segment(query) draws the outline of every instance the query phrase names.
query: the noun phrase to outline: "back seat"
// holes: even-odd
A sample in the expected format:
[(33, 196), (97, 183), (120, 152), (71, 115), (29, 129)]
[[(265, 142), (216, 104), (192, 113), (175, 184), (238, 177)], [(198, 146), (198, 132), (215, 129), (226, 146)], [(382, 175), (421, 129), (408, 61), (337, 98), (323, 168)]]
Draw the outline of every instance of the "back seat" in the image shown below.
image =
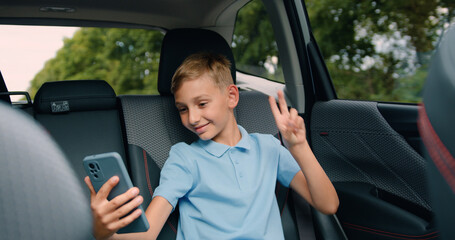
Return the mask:
[[(33, 104), (35, 119), (43, 125), (59, 145), (74, 168), (82, 186), (86, 189), (83, 179), (86, 175), (83, 166), (82, 161), (85, 156), (107, 152), (117, 152), (122, 156), (125, 162), (125, 146), (123, 140), (121, 124), (117, 107), (117, 100), (115, 92), (109, 84), (104, 81), (98, 80), (79, 80), (75, 81), (70, 81), (48, 82), (44, 83), (38, 91)], [(87, 198), (89, 195), (89, 190), (85, 191)]]
[[(140, 190), (144, 199), (145, 208), (150, 203), (153, 191), (158, 186), (160, 171), (168, 156), (171, 146), (179, 142), (185, 142), (190, 143), (197, 139), (196, 135), (188, 130), (181, 124), (179, 115), (174, 104), (174, 99), (170, 91), (171, 78), (176, 69), (188, 55), (202, 51), (209, 51), (223, 54), (232, 62), (231, 70), (235, 82), (235, 64), (231, 49), (225, 40), (219, 35), (213, 31), (198, 29), (176, 29), (168, 32), (163, 40), (160, 63), (158, 85), (160, 96), (135, 96), (131, 95), (119, 96), (121, 103), (128, 145), (128, 150), (133, 182)], [(266, 95), (256, 92), (241, 92), (239, 103), (235, 110), (238, 123), (250, 132), (268, 133), (276, 135), (278, 131), (269, 107)], [(295, 221), (295, 216), (286, 203), (293, 200), (289, 196), (288, 188), (277, 187), (277, 198), (279, 202), (286, 239), (299, 239)], [(157, 239), (175, 239), (178, 216), (178, 211), (174, 211)]]
[[(223, 54), (232, 62), (231, 70), (235, 81), (235, 64), (230, 47), (220, 35), (212, 31), (197, 29), (179, 29), (169, 31), (163, 40), (158, 81), (160, 96), (125, 95), (116, 97), (114, 90), (103, 80), (48, 82), (42, 85), (36, 95), (33, 105), (35, 119), (43, 125), (60, 146), (72, 165), (82, 185), (86, 175), (82, 163), (84, 156), (106, 152), (118, 152), (124, 160), (134, 184), (139, 188), (144, 199), (143, 207), (146, 208), (150, 202), (154, 189), (158, 186), (161, 169), (168, 156), (171, 146), (179, 142), (192, 143), (198, 137), (182, 126), (170, 89), (171, 78), (176, 69), (188, 55), (201, 51), (210, 51)], [(269, 107), (266, 95), (256, 92), (240, 92), (240, 100), (235, 112), (238, 123), (249, 132), (266, 133), (276, 135), (278, 131)], [(293, 201), (289, 190), (277, 184), (276, 194), (282, 216), (283, 227), (286, 239), (299, 239)], [(157, 239), (175, 239), (178, 220), (178, 209), (171, 215)], [(124, 132), (122, 132), (122, 119), (124, 123)], [(118, 103), (119, 99), (121, 104), (121, 112)], [(85, 191), (88, 199), (89, 190)]]

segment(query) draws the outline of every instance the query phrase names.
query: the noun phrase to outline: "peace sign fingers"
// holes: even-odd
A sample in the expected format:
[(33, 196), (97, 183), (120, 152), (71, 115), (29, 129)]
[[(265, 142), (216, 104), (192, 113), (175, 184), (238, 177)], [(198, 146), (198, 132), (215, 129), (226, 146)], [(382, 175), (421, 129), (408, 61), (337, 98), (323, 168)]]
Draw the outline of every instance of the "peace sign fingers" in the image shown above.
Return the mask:
[(306, 136), (304, 123), (302, 118), (298, 114), (297, 110), (292, 107), (289, 111), (284, 95), (282, 91), (278, 91), (278, 101), (279, 109), (274, 98), (270, 96), (269, 101), (270, 107), (278, 128), (285, 141), (285, 145), (292, 145), (306, 142)]

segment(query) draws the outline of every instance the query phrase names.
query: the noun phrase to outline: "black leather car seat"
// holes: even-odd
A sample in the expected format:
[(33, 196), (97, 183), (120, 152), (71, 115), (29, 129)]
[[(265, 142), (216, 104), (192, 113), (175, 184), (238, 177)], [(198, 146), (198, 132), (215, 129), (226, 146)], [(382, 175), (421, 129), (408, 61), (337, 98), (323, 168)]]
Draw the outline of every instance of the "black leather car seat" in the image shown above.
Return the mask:
[[(118, 109), (117, 108), (117, 100), (115, 92), (109, 84), (101, 80), (77, 80), (73, 81), (46, 82), (42, 85), (36, 94), (34, 103), (35, 119), (42, 124), (53, 137), (60, 146), (72, 165), (77, 174), (79, 181), (85, 186), (83, 179), (86, 175), (83, 166), (82, 161), (85, 156), (90, 155), (108, 152), (118, 152), (122, 157), (125, 162), (125, 146), (123, 142), (122, 127)], [(88, 189), (85, 190), (88, 199), (89, 193)]]
[(430, 198), (437, 222), (437, 226), (441, 233), (442, 239), (455, 239), (455, 228), (452, 226), (455, 221), (455, 115), (455, 28), (453, 25), (444, 35), (433, 57), (431, 65), (424, 88), (423, 95), (423, 103), (420, 109), (419, 116), (419, 130), (428, 154), (431, 159), (428, 162), (428, 175), (430, 186)]

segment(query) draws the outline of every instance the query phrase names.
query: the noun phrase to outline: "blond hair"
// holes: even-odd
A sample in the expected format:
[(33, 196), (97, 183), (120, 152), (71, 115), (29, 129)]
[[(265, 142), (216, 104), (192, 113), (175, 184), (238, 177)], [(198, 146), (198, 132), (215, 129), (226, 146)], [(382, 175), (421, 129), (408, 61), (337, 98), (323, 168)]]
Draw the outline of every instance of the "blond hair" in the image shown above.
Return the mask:
[(223, 89), (234, 83), (232, 77), (230, 69), (231, 64), (229, 60), (223, 55), (205, 52), (197, 53), (191, 55), (186, 58), (176, 71), (172, 79), (171, 88), (171, 92), (174, 93), (179, 89), (183, 82), (201, 77), (202, 75), (207, 74), (212, 79), (213, 83), (221, 89)]

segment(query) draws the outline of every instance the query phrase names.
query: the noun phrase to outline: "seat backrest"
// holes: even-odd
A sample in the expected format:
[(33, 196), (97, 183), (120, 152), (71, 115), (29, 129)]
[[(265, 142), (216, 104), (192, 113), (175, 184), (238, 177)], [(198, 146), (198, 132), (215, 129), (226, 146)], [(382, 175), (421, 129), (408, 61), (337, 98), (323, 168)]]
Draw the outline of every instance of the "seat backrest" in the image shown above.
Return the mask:
[(5, 93), (9, 91), (8, 90), (6, 84), (2, 75), (1, 70), (0, 72), (0, 101), (3, 101), (7, 103), (7, 104), (11, 104), (11, 100), (9, 95), (1, 95), (1, 93)]
[(424, 88), (423, 95), (423, 104), (420, 109), (419, 114), (419, 130), (428, 154), (427, 158), (431, 158), (428, 162), (428, 176), (430, 195), (430, 201), (436, 217), (437, 227), (441, 233), (442, 239), (455, 239), (455, 230), (452, 225), (455, 220), (455, 131), (454, 123), (455, 119), (455, 44), (455, 26), (452, 26), (445, 34), (440, 43), (433, 57)]
[[(231, 72), (235, 80), (235, 62), (229, 44), (218, 34), (212, 31), (200, 29), (176, 29), (168, 32), (163, 40), (161, 54), (158, 84), (160, 96), (120, 96), (128, 144), (128, 149), (133, 181), (140, 189), (144, 197), (144, 206), (149, 204), (154, 188), (158, 186), (160, 171), (168, 156), (171, 146), (179, 142), (185, 142), (190, 143), (197, 139), (196, 135), (188, 130), (181, 124), (179, 115), (174, 104), (174, 99), (170, 91), (171, 81), (174, 72), (187, 56), (202, 51), (223, 54), (231, 61)], [(278, 131), (269, 107), (266, 95), (255, 92), (241, 92), (239, 103), (234, 112), (237, 118), (237, 122), (250, 132), (268, 133), (275, 135)], [(282, 215), (286, 239), (298, 239), (298, 234), (294, 220), (287, 204), (286, 205), (288, 192), (284, 187), (279, 189), (277, 197)], [(175, 239), (175, 229), (177, 225), (178, 211), (174, 211), (161, 233), (158, 239)]]
[[(48, 82), (43, 84), (36, 94), (34, 103), (35, 117), (47, 130), (53, 137), (60, 146), (75, 170), (81, 183), (83, 183), (83, 179), (86, 174), (83, 167), (82, 161), (85, 156), (107, 152), (118, 152), (126, 162), (120, 117), (117, 107), (117, 99), (114, 90), (105, 81), (97, 80), (78, 80), (74, 81)], [(88, 189), (85, 194), (89, 195)]]
[(14, 109), (4, 103), (0, 102), (0, 181), (1, 185), (0, 192), (0, 227), (1, 239), (91, 239), (91, 213), (81, 186), (74, 172), (55, 142), (50, 137), (43, 128), (36, 123), (30, 116), (19, 110)]

